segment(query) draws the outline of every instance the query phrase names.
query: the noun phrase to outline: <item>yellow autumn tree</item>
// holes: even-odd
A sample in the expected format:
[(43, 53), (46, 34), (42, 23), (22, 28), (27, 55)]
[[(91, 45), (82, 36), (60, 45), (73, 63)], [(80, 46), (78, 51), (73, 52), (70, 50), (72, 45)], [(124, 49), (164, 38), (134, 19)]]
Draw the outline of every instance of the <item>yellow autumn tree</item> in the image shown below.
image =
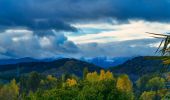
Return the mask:
[(99, 80), (101, 81), (102, 80), (110, 80), (114, 79), (113, 76), (113, 74), (109, 71), (106, 72), (103, 70), (100, 71), (100, 76)]
[(89, 82), (96, 82), (106, 80), (113, 80), (114, 79), (113, 74), (109, 71), (105, 72), (104, 70), (101, 70), (99, 76), (98, 73), (96, 71), (94, 72), (87, 73), (86, 78)]
[(128, 92), (132, 91), (132, 83), (127, 75), (122, 75), (118, 77), (116, 85), (117, 89), (123, 91)]
[(69, 87), (76, 86), (77, 85), (77, 81), (74, 79), (67, 79), (66, 83), (68, 87), (69, 85)]
[(16, 100), (19, 94), (19, 88), (17, 84), (15, 79), (13, 79), (10, 83), (3, 86), (0, 90), (0, 100)]
[(112, 72), (108, 71), (107, 71), (105, 75), (106, 79), (111, 80), (115, 79), (114, 78)]
[(88, 73), (86, 77), (86, 80), (90, 82), (97, 82), (99, 80), (99, 76), (96, 71), (94, 72)]
[(106, 78), (105, 72), (106, 71), (102, 70), (101, 69), (100, 74), (99, 80), (105, 80)]

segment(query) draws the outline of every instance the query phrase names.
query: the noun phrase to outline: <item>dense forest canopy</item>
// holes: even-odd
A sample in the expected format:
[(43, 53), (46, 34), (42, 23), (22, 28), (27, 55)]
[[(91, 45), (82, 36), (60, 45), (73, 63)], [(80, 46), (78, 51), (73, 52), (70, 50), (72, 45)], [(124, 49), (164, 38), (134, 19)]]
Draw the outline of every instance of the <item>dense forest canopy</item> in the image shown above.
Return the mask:
[(9, 83), (3, 84), (0, 86), (0, 99), (3, 100), (15, 100), (19, 99), (26, 100), (67, 100), (73, 99), (78, 100), (105, 100), (114, 100), (112, 99), (121, 100), (133, 100), (137, 99), (142, 100), (157, 100), (169, 98), (169, 92), (168, 87), (166, 87), (167, 82), (169, 82), (170, 73), (164, 73), (164, 76), (160, 76), (160, 74), (145, 75), (140, 77), (136, 82), (132, 82), (126, 74), (121, 74), (117, 75), (109, 71), (101, 70), (100, 73), (96, 72), (89, 72), (87, 68), (84, 68), (83, 73), (83, 78), (78, 77), (74, 75), (63, 74), (61, 77), (57, 78), (51, 75), (49, 75), (45, 76), (41, 74), (36, 72), (32, 72), (29, 74), (25, 76), (21, 76), (17, 81), (14, 79)]

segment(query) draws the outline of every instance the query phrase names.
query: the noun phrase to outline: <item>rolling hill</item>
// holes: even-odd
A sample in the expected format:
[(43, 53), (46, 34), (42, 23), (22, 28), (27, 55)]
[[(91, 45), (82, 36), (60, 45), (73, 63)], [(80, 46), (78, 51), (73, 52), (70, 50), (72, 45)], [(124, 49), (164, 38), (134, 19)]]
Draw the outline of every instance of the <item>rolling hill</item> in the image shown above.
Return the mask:
[[(51, 74), (58, 77), (59, 75), (60, 77), (63, 73), (72, 74), (76, 75), (81, 77), (83, 73), (83, 69), (86, 67), (88, 68), (90, 72), (94, 71), (98, 71), (99, 72), (102, 68), (94, 64), (79, 60), (68, 58), (64, 58), (56, 60), (49, 60), (47, 61), (31, 59), (30, 58), (28, 59), (24, 58), (26, 59), (18, 60), (17, 59), (18, 63), (12, 63), (15, 61), (10, 61), (10, 64), (0, 65), (0, 79), (11, 79), (17, 77), (21, 75), (31, 73), (29, 72), (35, 71), (46, 75)], [(159, 73), (163, 66), (162, 61), (158, 58), (160, 57), (146, 57), (140, 56), (142, 57), (136, 57), (127, 61), (124, 63), (114, 67), (106, 68), (106, 70), (110, 70), (111, 71), (115, 74), (121, 74), (123, 73), (128, 74), (131, 79), (135, 81), (136, 80), (141, 76), (145, 74), (155, 73)]]
[[(141, 57), (136, 57), (130, 60), (129, 60), (122, 64), (115, 67), (111, 67), (110, 70), (115, 73), (119, 74), (122, 73), (120, 74), (124, 73), (129, 75), (132, 80), (136, 80), (137, 79), (141, 76), (145, 74), (157, 73), (161, 73), (159, 72), (162, 71), (163, 67), (164, 69), (165, 67), (163, 64), (162, 60), (160, 60), (160, 57), (153, 57), (149, 56), (151, 57), (147, 56), (149, 57), (139, 56)], [(168, 70), (169, 72), (170, 68), (168, 68)]]
[(50, 74), (56, 76), (60, 76), (64, 73), (70, 74), (74, 74), (78, 76), (82, 76), (83, 72), (83, 70), (86, 66), (89, 70), (90, 71), (99, 71), (101, 68), (93, 64), (92, 64), (78, 60), (74, 59), (64, 58), (62, 59), (55, 60), (53, 61), (45, 62), (41, 61), (35, 62), (25, 62), (14, 64), (0, 65), (0, 78), (6, 79), (10, 79), (21, 75), (24, 74), (31, 73), (29, 72), (35, 71), (44, 74)]

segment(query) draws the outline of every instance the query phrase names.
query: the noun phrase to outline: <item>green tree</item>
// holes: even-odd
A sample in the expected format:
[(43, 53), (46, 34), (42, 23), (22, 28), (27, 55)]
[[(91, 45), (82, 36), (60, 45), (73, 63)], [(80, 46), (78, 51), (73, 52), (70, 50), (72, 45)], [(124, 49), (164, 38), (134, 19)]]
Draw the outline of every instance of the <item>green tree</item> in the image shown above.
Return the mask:
[(86, 66), (83, 70), (83, 80), (85, 80), (88, 73), (88, 68)]
[(147, 84), (149, 80), (155, 76), (157, 75), (147, 74), (145, 75), (144, 75), (137, 80), (136, 83), (137, 89), (136, 87), (135, 93), (136, 91), (136, 95), (139, 99), (140, 96), (143, 92), (148, 90)]
[(78, 100), (103, 100), (104, 98), (103, 94), (98, 91), (95, 87), (91, 86), (87, 86), (89, 85), (85, 86), (81, 92), (80, 92), (78, 96)]
[(75, 100), (75, 98), (77, 98), (78, 91), (76, 88), (66, 89), (62, 89), (64, 88), (60, 89), (53, 89), (45, 91), (42, 95), (37, 98), (41, 97), (39, 98), (42, 98), (38, 100)]
[(165, 87), (165, 79), (164, 79), (160, 77), (155, 77), (151, 79), (150, 79), (147, 84), (147, 87), (151, 90), (156, 91)]
[(154, 91), (150, 91), (148, 92), (144, 91), (140, 97), (140, 100), (155, 100), (156, 98), (156, 92)]
[(53, 77), (52, 75), (48, 75), (46, 78), (41, 80), (40, 82), (41, 88), (46, 89), (50, 89), (56, 87), (58, 85), (57, 78)]
[(32, 91), (35, 92), (40, 85), (41, 77), (41, 75), (39, 73), (35, 72), (31, 72), (28, 77), (27, 84), (27, 89)]

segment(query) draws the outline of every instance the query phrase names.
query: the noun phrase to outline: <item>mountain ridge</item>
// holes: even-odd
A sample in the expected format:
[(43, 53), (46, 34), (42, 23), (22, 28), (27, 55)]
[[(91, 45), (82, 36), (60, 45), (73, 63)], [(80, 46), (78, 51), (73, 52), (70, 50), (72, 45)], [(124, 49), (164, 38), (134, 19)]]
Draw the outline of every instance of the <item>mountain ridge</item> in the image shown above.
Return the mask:
[[(63, 74), (72, 74), (82, 77), (83, 73), (83, 69), (87, 67), (88, 68), (90, 72), (96, 71), (99, 72), (102, 68), (101, 67), (88, 62), (83, 61), (72, 58), (64, 58), (60, 59), (49, 61), (28, 62), (22, 62), (15, 64), (0, 65), (0, 78), (5, 78), (9, 77), (9, 78), (13, 77), (17, 77), (17, 75), (21, 75), (29, 73), (33, 71), (37, 71), (38, 72), (46, 75), (51, 74), (57, 77), (62, 75)], [(159, 72), (162, 68), (163, 64), (159, 57), (147, 56), (140, 56), (131, 59), (120, 65), (108, 68), (105, 68), (105, 70), (109, 70), (115, 74), (120, 74), (125, 73), (123, 74), (128, 74), (131, 79), (135, 81), (136, 80), (143, 75), (153, 73), (159, 73)]]
[(34, 71), (47, 75), (49, 74), (53, 75), (57, 77), (57, 76), (61, 76), (63, 74), (74, 74), (81, 77), (83, 73), (83, 70), (86, 66), (89, 70), (90, 71), (100, 71), (101, 68), (100, 67), (93, 64), (92, 64), (78, 60), (70, 58), (62, 58), (64, 59), (60, 59), (48, 62), (41, 62), (43, 61), (37, 62), (24, 62), (15, 64), (1, 65), (0, 66), (0, 77), (3, 78), (19, 77), (16, 75), (23, 75), (31, 72)]
[[(160, 73), (164, 67), (163, 61), (160, 59), (163, 57), (157, 56), (138, 56), (140, 57), (136, 57), (127, 61), (124, 63), (115, 67), (112, 67), (108, 69), (110, 70), (114, 73), (121, 74), (119, 73), (123, 74), (122, 73), (128, 74), (131, 78), (132, 80), (136, 80), (140, 77), (146, 74)], [(168, 69), (166, 70), (170, 70), (170, 68)]]
[(134, 58), (132, 57), (113, 57), (109, 58), (111, 57), (107, 57), (103, 56), (105, 57), (99, 57), (89, 58), (85, 58), (79, 59), (90, 63), (92, 63), (103, 68), (108, 68), (112, 66), (116, 66), (122, 64), (128, 60)]

